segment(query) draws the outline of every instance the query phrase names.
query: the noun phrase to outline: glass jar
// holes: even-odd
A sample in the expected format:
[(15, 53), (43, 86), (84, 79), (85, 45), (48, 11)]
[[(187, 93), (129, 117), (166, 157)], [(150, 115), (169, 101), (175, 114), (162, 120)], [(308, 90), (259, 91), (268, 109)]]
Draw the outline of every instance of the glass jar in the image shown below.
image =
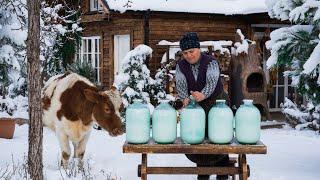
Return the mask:
[(181, 114), (180, 131), (180, 135), (183, 142), (189, 144), (197, 144), (201, 143), (204, 139), (205, 135), (205, 125), (206, 117), (204, 109), (198, 104), (192, 96), (190, 96), (190, 102), (186, 107), (182, 109)]
[(176, 110), (172, 107), (170, 106), (169, 101), (170, 100), (160, 100), (160, 104), (157, 106), (153, 112), (152, 117), (152, 136), (155, 141), (156, 142), (161, 144), (172, 143), (174, 142), (177, 136), (177, 117)]
[(244, 104), (239, 107), (236, 113), (235, 118), (235, 135), (238, 142), (244, 144), (254, 144), (258, 142), (260, 138), (261, 131), (260, 126), (261, 122), (261, 118), (260, 111), (253, 104), (253, 100), (245, 99), (243, 101)]
[(126, 110), (126, 139), (128, 143), (141, 144), (146, 143), (149, 141), (150, 135), (150, 113), (149, 109), (146, 104), (142, 103), (142, 99), (135, 99), (134, 101), (133, 99), (133, 104), (129, 105)]
[(231, 109), (226, 105), (226, 100), (216, 100), (216, 104), (210, 109), (208, 117), (208, 132), (209, 140), (213, 143), (221, 144), (225, 144), (230, 143), (233, 137), (233, 113)]

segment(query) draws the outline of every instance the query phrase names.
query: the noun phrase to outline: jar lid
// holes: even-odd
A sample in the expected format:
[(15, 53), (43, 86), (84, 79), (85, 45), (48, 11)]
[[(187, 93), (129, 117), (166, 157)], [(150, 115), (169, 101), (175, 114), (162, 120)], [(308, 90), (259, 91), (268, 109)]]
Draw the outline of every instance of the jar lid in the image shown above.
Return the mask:
[(162, 103), (169, 103), (171, 101), (168, 99), (159, 99), (159, 102)]
[(144, 100), (136, 98), (132, 100), (134, 101), (132, 102), (142, 102)]
[(243, 99), (243, 101), (245, 104), (249, 104), (253, 103), (253, 100), (251, 99)]
[(227, 101), (224, 99), (218, 99), (217, 98), (216, 103), (225, 103)]

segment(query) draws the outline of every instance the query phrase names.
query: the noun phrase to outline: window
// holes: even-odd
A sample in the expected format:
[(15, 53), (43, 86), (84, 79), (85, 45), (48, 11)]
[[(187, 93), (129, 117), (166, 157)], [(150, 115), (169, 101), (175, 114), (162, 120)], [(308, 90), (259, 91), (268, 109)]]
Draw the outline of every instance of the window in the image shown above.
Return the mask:
[(102, 6), (98, 3), (98, 0), (90, 0), (90, 11), (98, 11), (102, 10)]
[(279, 111), (281, 107), (280, 106), (281, 103), (284, 103), (285, 96), (286, 97), (292, 101), (295, 102), (296, 96), (295, 88), (291, 85), (291, 79), (286, 76), (284, 78), (283, 73), (283, 71), (279, 69), (278, 73), (277, 74), (277, 79), (276, 84), (275, 84), (272, 86), (273, 90), (273, 92), (270, 98), (269, 99), (269, 105), (270, 111)]
[(95, 77), (98, 83), (100, 82), (100, 58), (101, 54), (100, 49), (100, 36), (93, 36), (91, 37), (82, 37), (81, 43), (81, 47), (79, 48), (78, 55), (78, 59), (82, 62), (86, 62), (92, 65), (92, 66), (95, 70)]
[(114, 73), (115, 75), (119, 73), (121, 69), (122, 61), (126, 55), (130, 50), (130, 35), (128, 34), (124, 35), (114, 35)]

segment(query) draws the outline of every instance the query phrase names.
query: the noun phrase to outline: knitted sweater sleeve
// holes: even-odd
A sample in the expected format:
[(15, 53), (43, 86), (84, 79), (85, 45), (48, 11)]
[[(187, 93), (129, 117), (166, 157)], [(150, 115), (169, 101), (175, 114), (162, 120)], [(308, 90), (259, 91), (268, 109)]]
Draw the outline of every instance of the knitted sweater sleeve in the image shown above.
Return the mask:
[(204, 88), (200, 91), (205, 95), (205, 98), (207, 98), (211, 96), (211, 95), (214, 91), (216, 87), (218, 81), (219, 75), (220, 77), (220, 72), (218, 63), (216, 61), (212, 61), (208, 66), (208, 68), (206, 74), (206, 84)]
[(180, 70), (178, 65), (176, 65), (176, 87), (178, 95), (178, 99), (181, 99), (182, 100), (188, 97), (188, 90), (186, 78), (182, 72)]

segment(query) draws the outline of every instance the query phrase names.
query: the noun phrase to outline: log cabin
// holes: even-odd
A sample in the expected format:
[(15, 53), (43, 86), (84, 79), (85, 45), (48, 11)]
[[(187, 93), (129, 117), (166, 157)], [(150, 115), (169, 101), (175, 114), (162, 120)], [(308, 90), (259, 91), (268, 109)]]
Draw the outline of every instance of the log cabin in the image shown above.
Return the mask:
[[(267, 92), (267, 106), (271, 112), (280, 110), (280, 105), (286, 96), (298, 102), (298, 99), (295, 90), (290, 84), (290, 79), (282, 76), (282, 70), (267, 70), (266, 65), (266, 61), (269, 57), (269, 53), (265, 46), (265, 42), (269, 39), (269, 35), (272, 30), (282, 27), (288, 26), (288, 22), (283, 22), (270, 18), (267, 12), (267, 8), (263, 0), (235, 0), (237, 1), (217, 0), (215, 4), (210, 0), (185, 0), (181, 1), (173, 0), (154, 0), (150, 1), (138, 0), (85, 0), (81, 2), (81, 23), (84, 28), (81, 47), (77, 56), (82, 60), (87, 60), (91, 62), (96, 71), (96, 76), (99, 82), (103, 85), (109, 87), (113, 84), (114, 76), (119, 72), (121, 61), (128, 51), (140, 44), (145, 44), (149, 46), (153, 49), (153, 53), (147, 64), (153, 76), (156, 71), (161, 65), (160, 63), (164, 55), (168, 50), (169, 46), (160, 46), (159, 43), (163, 39), (171, 42), (177, 42), (187, 32), (197, 32), (201, 41), (209, 41), (228, 40), (235, 41), (235, 33), (237, 29), (241, 29), (246, 38), (256, 41), (257, 52), (260, 58), (259, 63), (264, 72), (264, 77), (266, 80)], [(255, 87), (255, 84), (251, 84), (250, 87)], [(229, 74), (233, 71), (229, 70)]]

